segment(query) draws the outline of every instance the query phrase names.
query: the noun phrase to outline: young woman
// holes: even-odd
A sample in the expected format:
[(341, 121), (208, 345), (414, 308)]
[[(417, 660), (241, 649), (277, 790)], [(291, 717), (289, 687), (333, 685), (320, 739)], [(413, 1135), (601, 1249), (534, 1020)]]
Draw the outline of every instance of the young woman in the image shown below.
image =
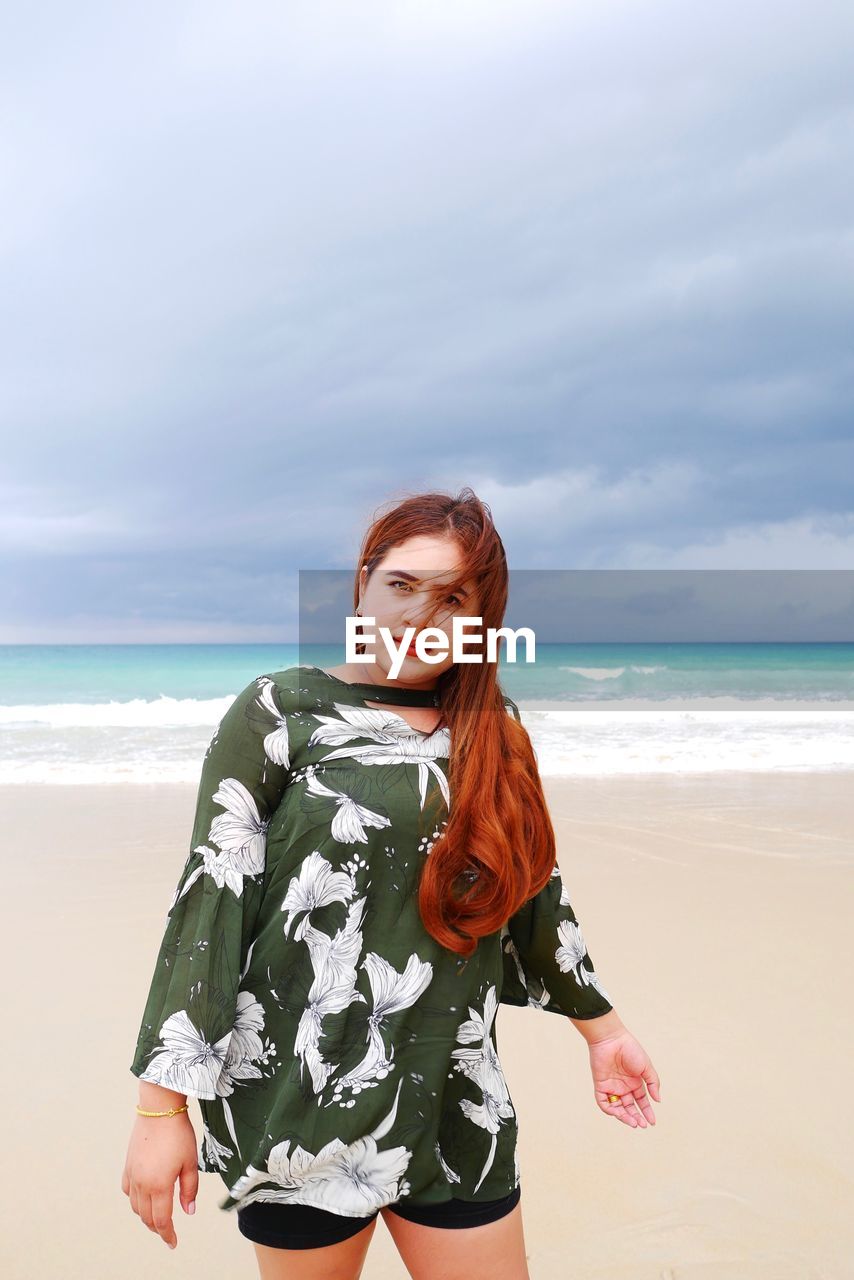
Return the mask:
[[(530, 1005), (570, 1019), (588, 1043), (595, 1099), (602, 1112), (636, 1128), (655, 1122), (645, 1083), (657, 1102), (659, 1080), (643, 1048), (622, 1024), (597, 976), (559, 872), (554, 836), (532, 747), (515, 703), (502, 692), (493, 662), (428, 664), (408, 653), (395, 680), (386, 648), (378, 643), (373, 664), (347, 664), (330, 671), (302, 665), (258, 677), (239, 694), (219, 725), (204, 759), (189, 857), (172, 900), (130, 1070), (139, 1078), (140, 1099), (121, 1183), (135, 1213), (172, 1248), (177, 1243), (171, 1216), (176, 1179), (184, 1212), (193, 1213), (199, 1170), (220, 1173), (229, 1193), (221, 1203), (254, 1246), (262, 1280), (358, 1277), (381, 1212), (412, 1279), (527, 1280), (515, 1112), (498, 1058), (495, 1022), (498, 1004)], [(504, 550), (487, 507), (465, 489), (458, 495), (413, 495), (372, 523), (361, 548), (353, 608), (400, 640), (410, 628), (437, 627), (451, 642), (453, 616), (481, 617), (481, 634), (502, 624), (509, 586)], [(186, 1107), (188, 1096), (199, 1099), (203, 1130), (201, 1156)]]

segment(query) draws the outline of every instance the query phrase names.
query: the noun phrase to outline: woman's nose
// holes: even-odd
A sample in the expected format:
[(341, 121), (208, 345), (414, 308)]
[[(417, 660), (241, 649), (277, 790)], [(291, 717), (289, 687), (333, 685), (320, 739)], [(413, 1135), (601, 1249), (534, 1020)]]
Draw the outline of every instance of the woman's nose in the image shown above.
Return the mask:
[(402, 623), (404, 628), (413, 627), (417, 633), (433, 624), (431, 618), (425, 617), (408, 619)]

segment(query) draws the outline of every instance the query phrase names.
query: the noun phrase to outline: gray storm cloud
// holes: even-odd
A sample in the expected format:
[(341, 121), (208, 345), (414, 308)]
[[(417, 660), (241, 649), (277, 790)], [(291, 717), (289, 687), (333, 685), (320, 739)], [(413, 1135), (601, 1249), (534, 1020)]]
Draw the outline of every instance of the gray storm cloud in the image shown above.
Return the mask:
[(151, 4), (143, 12), (88, 3), (22, 9), (2, 49), (3, 308), (0, 312), (0, 544), (8, 588), (0, 640), (266, 637), (293, 611), (296, 568), (350, 565), (370, 512), (399, 491), (470, 484), (490, 503), (513, 561), (521, 567), (849, 567), (853, 551), (851, 395), (854, 15), (849, 4), (447, 3), (429, 4)]

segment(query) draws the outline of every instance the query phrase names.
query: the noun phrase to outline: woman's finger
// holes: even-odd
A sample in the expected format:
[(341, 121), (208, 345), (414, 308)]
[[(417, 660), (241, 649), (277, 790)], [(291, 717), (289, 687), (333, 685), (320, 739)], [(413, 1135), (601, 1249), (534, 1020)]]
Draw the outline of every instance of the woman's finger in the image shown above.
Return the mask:
[(140, 1209), (140, 1217), (150, 1231), (156, 1232), (153, 1221), (151, 1198), (150, 1194), (146, 1192), (142, 1192), (138, 1197)]
[(626, 1113), (626, 1109), (623, 1103), (622, 1095), (618, 1097), (618, 1101), (614, 1102), (612, 1100), (613, 1093), (605, 1093), (601, 1104), (606, 1112), (622, 1122), (632, 1127), (637, 1127), (637, 1122)]
[(152, 1194), (153, 1225), (156, 1231), (170, 1248), (174, 1249), (177, 1245), (177, 1239), (172, 1220), (174, 1197), (173, 1189), (171, 1187), (168, 1192), (162, 1191)]
[(625, 1104), (625, 1098), (621, 1098), (621, 1102), (615, 1105), (615, 1109), (618, 1119), (633, 1128), (638, 1127), (638, 1122), (634, 1115)]
[(649, 1087), (649, 1091), (655, 1101), (660, 1103), (660, 1079), (650, 1062), (642, 1073), (643, 1078)]
[(642, 1084), (638, 1089), (634, 1091), (634, 1099), (649, 1123), (654, 1125), (656, 1122), (652, 1106)]
[(648, 1127), (647, 1121), (638, 1107), (636, 1099), (632, 1092), (629, 1092), (623, 1096), (623, 1104), (627, 1114), (633, 1116), (638, 1126), (643, 1128)]

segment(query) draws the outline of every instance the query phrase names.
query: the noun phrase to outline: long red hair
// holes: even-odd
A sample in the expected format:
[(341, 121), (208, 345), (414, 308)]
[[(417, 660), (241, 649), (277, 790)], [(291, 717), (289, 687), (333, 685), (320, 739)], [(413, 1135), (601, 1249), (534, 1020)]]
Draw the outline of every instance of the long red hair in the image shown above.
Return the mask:
[[(440, 830), (424, 863), (417, 902), (425, 928), (443, 946), (467, 958), (475, 951), (478, 938), (495, 932), (549, 881), (556, 861), (556, 841), (528, 731), (506, 709), (496, 664), (487, 661), (480, 662), (456, 664), (441, 675), (438, 685), (441, 709), (452, 741), (449, 769), (450, 808), (443, 829), (427, 814), (428, 831)], [(414, 493), (374, 520), (363, 538), (358, 566), (366, 565), (368, 577), (387, 552), (414, 537), (427, 536), (452, 538), (459, 550), (461, 566), (457, 575), (436, 588), (437, 600), (472, 579), (478, 592), (482, 634), (502, 625), (508, 597), (508, 572), (504, 548), (487, 506), (467, 486), (455, 496), (440, 492)], [(354, 591), (354, 611), (359, 605), (358, 569)], [(467, 653), (478, 653), (477, 645), (468, 642)], [(433, 794), (444, 812), (444, 803), (438, 790)]]

